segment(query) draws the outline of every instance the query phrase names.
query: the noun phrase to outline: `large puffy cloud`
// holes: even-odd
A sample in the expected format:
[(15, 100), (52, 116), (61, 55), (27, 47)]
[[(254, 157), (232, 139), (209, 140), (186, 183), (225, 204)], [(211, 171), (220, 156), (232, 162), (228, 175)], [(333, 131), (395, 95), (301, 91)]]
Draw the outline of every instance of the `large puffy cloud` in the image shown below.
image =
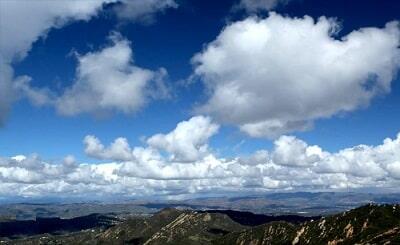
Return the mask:
[(355, 176), (366, 177), (370, 176), (381, 177), (388, 175), (393, 178), (399, 178), (398, 174), (400, 154), (400, 132), (395, 139), (388, 138), (384, 140), (383, 144), (376, 146), (359, 145), (351, 148), (347, 148), (333, 154), (329, 154), (315, 164), (315, 171), (321, 173), (348, 173)]
[(167, 151), (167, 152), (172, 154), (171, 157), (173, 161), (195, 161), (208, 152), (207, 140), (218, 131), (219, 126), (211, 122), (210, 117), (196, 116), (187, 121), (179, 123), (173, 131), (167, 134), (158, 134), (151, 137), (146, 141), (152, 147)]
[[(123, 11), (118, 11), (116, 14), (122, 18), (132, 21), (141, 20), (152, 20), (154, 15), (158, 11), (162, 11), (167, 8), (176, 8), (177, 6), (175, 2), (171, 0), (148, 0), (144, 1), (112, 0), (92, 0), (88, 1), (72, 0), (19, 0), (17, 1), (0, 1), (0, 125), (4, 123), (13, 102), (22, 97), (26, 97), (36, 105), (40, 105), (52, 103), (54, 95), (46, 89), (38, 88), (33, 87), (30, 83), (32, 79), (28, 76), (15, 77), (13, 69), (13, 64), (25, 58), (29, 52), (33, 43), (41, 38), (45, 37), (52, 28), (60, 28), (74, 21), (87, 21), (98, 14), (104, 5), (118, 2), (116, 10), (123, 9)], [(121, 73), (135, 73), (137, 77), (135, 79), (147, 81), (147, 78), (155, 75), (153, 72), (138, 68), (137, 71), (128, 70), (134, 68), (120, 63), (121, 67), (130, 71), (121, 71)], [(135, 110), (139, 104), (144, 102), (137, 97), (135, 101), (136, 105), (123, 106), (122, 110)], [(72, 114), (76, 112), (73, 109), (60, 106), (60, 111), (67, 114)], [(160, 70), (156, 75), (161, 76), (165, 75), (165, 70)], [(104, 102), (107, 98), (103, 98), (103, 102), (110, 106), (110, 103)], [(140, 87), (140, 82), (139, 80), (137, 86)], [(113, 102), (111, 108), (117, 102)], [(128, 87), (132, 90), (132, 85)], [(126, 55), (130, 54), (129, 50)], [(162, 86), (161, 82), (158, 82)]]
[(275, 137), (288, 132), (309, 129), (316, 119), (330, 117), (341, 112), (349, 112), (365, 106), (378, 94), (390, 92), (391, 83), (400, 65), (400, 53), (399, 46), (400, 34), (398, 22), (390, 22), (383, 28), (364, 28), (356, 30), (340, 38), (336, 38), (338, 31), (338, 24), (335, 20), (322, 17), (315, 21), (310, 17), (296, 18), (285, 17), (271, 12), (269, 17), (262, 19), (252, 17), (227, 25), (215, 40), (206, 46), (202, 52), (195, 55), (192, 60), (196, 75), (203, 79), (210, 93), (208, 101), (197, 109), (198, 112), (210, 114), (223, 123), (238, 125), (243, 132), (255, 137)]
[(127, 139), (121, 137), (116, 139), (110, 146), (106, 149), (99, 139), (92, 135), (89, 135), (84, 138), (85, 149), (85, 153), (89, 156), (94, 157), (100, 159), (111, 159), (119, 161), (132, 159), (132, 153)]
[[(84, 139), (85, 151), (89, 156), (99, 159), (103, 162), (97, 164), (77, 163), (71, 155), (59, 162), (46, 162), (36, 155), (28, 156), (17, 156), (10, 158), (0, 158), (0, 195), (5, 196), (9, 195), (32, 196), (54, 195), (63, 196), (106, 196), (110, 195), (131, 196), (156, 195), (203, 195), (219, 193), (250, 192), (262, 192), (274, 190), (341, 190), (349, 188), (396, 188), (400, 183), (400, 132), (395, 139), (385, 139), (382, 144), (375, 146), (360, 145), (334, 152), (325, 151), (318, 146), (312, 145), (292, 136), (282, 136), (276, 140), (272, 151), (260, 150), (249, 156), (226, 159), (216, 155), (209, 149), (190, 161), (177, 161), (176, 156), (177, 148), (168, 149), (167, 147), (160, 149), (151, 145), (148, 140), (145, 146), (130, 146), (125, 138), (118, 138), (108, 146), (104, 146), (95, 136), (88, 136)], [(200, 144), (206, 145), (212, 134), (209, 129), (218, 126), (206, 117), (196, 117), (178, 124), (176, 128), (162, 136), (172, 135), (178, 131), (179, 125), (192, 124), (191, 126), (201, 124), (209, 130), (199, 130), (204, 133)], [(176, 141), (181, 140), (190, 144), (194, 142), (188, 134)], [(177, 144), (177, 147), (187, 147), (182, 144)]]
[(273, 157), (274, 162), (280, 165), (297, 166), (308, 166), (314, 163), (319, 161), (324, 155), (320, 147), (316, 146), (309, 146), (303, 141), (296, 138), (292, 136), (282, 136), (274, 142), (275, 146)]
[(72, 87), (67, 89), (61, 97), (56, 99), (56, 108), (61, 114), (68, 115), (73, 115), (86, 112), (96, 114), (112, 111), (120, 111), (124, 113), (130, 113), (135, 112), (139, 109), (147, 102), (149, 98), (164, 98), (168, 96), (168, 91), (162, 80), (166, 75), (166, 70), (162, 68), (156, 72), (133, 65), (132, 51), (129, 41), (114, 33), (110, 37), (112, 44), (97, 52), (90, 52), (84, 55), (78, 55), (78, 64), (76, 80)]

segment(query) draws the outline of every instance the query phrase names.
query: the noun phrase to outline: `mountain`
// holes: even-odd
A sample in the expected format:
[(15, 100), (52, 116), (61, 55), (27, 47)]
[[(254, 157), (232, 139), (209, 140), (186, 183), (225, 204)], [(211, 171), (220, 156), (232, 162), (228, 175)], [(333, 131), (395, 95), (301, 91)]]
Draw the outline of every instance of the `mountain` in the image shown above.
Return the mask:
[(45, 234), (38, 236), (6, 241), (11, 244), (211, 244), (215, 239), (231, 232), (240, 231), (249, 228), (230, 219), (226, 214), (216, 213), (208, 213), (168, 208), (161, 211), (150, 217), (140, 217), (130, 218), (123, 222), (110, 228), (101, 231), (97, 229), (91, 229), (73, 233), (60, 235), (55, 235)]
[(372, 205), (368, 205), (347, 212), (327, 217), (323, 217), (317, 220), (305, 222), (299, 225), (295, 225), (284, 222), (275, 222), (269, 223), (242, 231), (228, 234), (214, 241), (214, 244), (291, 244), (328, 244), (332, 245), (339, 244), (400, 244), (400, 205), (384, 205), (380, 206)]
[[(167, 208), (151, 216), (141, 216), (131, 217), (125, 220), (104, 226), (78, 231), (72, 229), (70, 224), (67, 231), (50, 234), (44, 234), (16, 239), (2, 239), (8, 244), (147, 244), (180, 244), (184, 245), (199, 244), (214, 244), (218, 245), (231, 244), (249, 245), (286, 244), (298, 245), (303, 244), (327, 244), (331, 245), (342, 244), (400, 244), (400, 205), (374, 205), (370, 204), (352, 210), (324, 217), (313, 217), (279, 216), (271, 217), (244, 212), (225, 210), (202, 211), (182, 210)], [(263, 219), (268, 222), (260, 225), (255, 225)], [(92, 217), (102, 217), (103, 222), (105, 217), (97, 215)], [(62, 223), (72, 224), (70, 220)], [(307, 220), (301, 223), (301, 219)]]

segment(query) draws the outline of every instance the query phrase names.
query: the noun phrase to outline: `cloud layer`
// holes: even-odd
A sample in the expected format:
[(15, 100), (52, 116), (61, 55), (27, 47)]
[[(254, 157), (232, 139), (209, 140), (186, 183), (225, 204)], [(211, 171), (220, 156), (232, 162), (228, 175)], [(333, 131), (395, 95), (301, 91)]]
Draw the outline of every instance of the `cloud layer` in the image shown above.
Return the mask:
[(349, 112), (365, 106), (378, 94), (388, 92), (400, 66), (400, 34), (398, 22), (390, 22), (383, 28), (364, 28), (354, 31), (339, 39), (335, 37), (339, 29), (336, 20), (322, 17), (315, 21), (310, 17), (298, 18), (285, 17), (271, 12), (269, 17), (262, 19), (252, 17), (231, 24), (225, 27), (218, 37), (192, 59), (196, 75), (202, 79), (210, 92), (209, 100), (196, 110), (201, 113), (206, 113), (216, 118), (219, 122), (238, 125), (242, 131), (254, 137), (267, 137), (272, 138), (292, 131), (305, 130), (312, 127), (313, 121), (320, 118), (327, 118), (342, 112)]
[[(89, 164), (77, 163), (71, 155), (58, 163), (49, 163), (34, 155), (27, 157), (0, 158), (0, 195), (5, 196), (13, 195), (26, 196), (48, 196), (55, 195), (63, 197), (85, 195), (103, 196), (118, 195), (127, 197), (153, 195), (203, 195), (220, 193), (261, 192), (276, 190), (336, 190), (366, 188), (382, 188), (382, 190), (395, 190), (400, 183), (400, 132), (395, 139), (386, 138), (379, 146), (361, 145), (330, 153), (315, 145), (311, 145), (293, 136), (282, 136), (275, 141), (272, 151), (260, 150), (249, 156), (235, 157), (230, 159), (218, 157), (207, 145), (208, 140), (217, 132), (218, 126), (207, 117), (198, 116), (179, 123), (175, 129), (165, 134), (158, 134), (149, 138), (144, 146), (131, 147), (125, 138), (119, 138), (106, 147), (94, 136), (88, 136), (84, 138), (85, 151), (88, 155), (107, 163)], [(199, 127), (199, 132), (192, 136), (186, 129)], [(176, 143), (173, 147), (169, 145), (171, 137)]]

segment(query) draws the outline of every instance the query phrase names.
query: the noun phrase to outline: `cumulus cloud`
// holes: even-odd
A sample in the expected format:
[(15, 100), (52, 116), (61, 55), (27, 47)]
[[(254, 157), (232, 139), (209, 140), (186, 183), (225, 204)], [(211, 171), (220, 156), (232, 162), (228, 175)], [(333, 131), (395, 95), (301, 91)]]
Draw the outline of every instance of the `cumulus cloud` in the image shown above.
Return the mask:
[(211, 121), (210, 117), (196, 116), (188, 120), (178, 123), (175, 129), (166, 134), (157, 134), (150, 137), (146, 141), (148, 145), (146, 149), (141, 147), (131, 148), (126, 138), (118, 138), (106, 148), (99, 139), (92, 135), (86, 136), (84, 140), (86, 154), (92, 157), (100, 159), (111, 159), (116, 161), (141, 160), (149, 161), (148, 155), (155, 159), (160, 159), (161, 154), (157, 152), (160, 150), (168, 155), (169, 160), (179, 162), (193, 162), (203, 158), (209, 154), (207, 141), (210, 137), (217, 133), (219, 126)]
[(347, 148), (333, 154), (329, 154), (315, 164), (315, 171), (319, 173), (348, 173), (355, 176), (366, 177), (374, 176), (377, 177), (382, 177), (388, 175), (394, 178), (398, 178), (398, 173), (400, 153), (400, 135), (399, 133), (395, 139), (388, 138), (384, 140), (383, 144), (376, 146), (359, 145), (351, 148)]
[(173, 0), (145, 0), (147, 1), (139, 0), (122, 0), (121, 4), (115, 6), (115, 11), (118, 17), (123, 20), (134, 21), (138, 21), (146, 23), (150, 23), (154, 22), (155, 15), (166, 10), (170, 8), (177, 8), (178, 4)]
[(308, 146), (306, 142), (300, 140), (293, 136), (282, 136), (274, 142), (275, 148), (274, 147), (273, 159), (276, 164), (282, 165), (293, 166), (297, 166), (301, 167), (304, 166), (308, 166), (314, 163), (319, 161), (327, 153), (323, 153), (320, 147), (316, 146)]
[(268, 11), (276, 8), (277, 6), (281, 5), (285, 5), (291, 0), (241, 0), (238, 4), (234, 6), (234, 9), (242, 9), (249, 13), (253, 13), (266, 10)]
[(57, 98), (55, 103), (58, 111), (64, 115), (75, 115), (81, 113), (85, 113), (100, 114), (112, 111), (119, 111), (125, 113), (133, 113), (140, 109), (151, 98), (163, 98), (168, 97), (168, 92), (163, 80), (166, 75), (166, 70), (161, 68), (157, 71), (153, 71), (133, 65), (133, 54), (129, 41), (123, 38), (118, 34), (114, 33), (110, 37), (112, 44), (97, 52), (90, 52), (84, 55), (77, 55), (78, 61), (76, 80), (72, 87), (68, 88), (61, 97)]
[(252, 17), (227, 25), (215, 40), (207, 45), (203, 51), (195, 55), (192, 60), (196, 75), (203, 80), (210, 94), (208, 101), (196, 109), (200, 113), (205, 113), (213, 116), (221, 123), (238, 125), (240, 130), (254, 137), (266, 137), (273, 138), (289, 132), (309, 129), (316, 119), (327, 118), (342, 112), (349, 112), (368, 105), (372, 98), (379, 94), (389, 93), (392, 82), (400, 66), (400, 51), (399, 47), (400, 34), (398, 21), (387, 23), (384, 28), (360, 28), (338, 39), (339, 25), (335, 20), (322, 17), (315, 21), (310, 17), (297, 18), (285, 17), (272, 12), (269, 17), (263, 19)]
[(208, 151), (208, 146), (206, 143), (210, 137), (217, 133), (219, 126), (214, 123), (212, 123), (210, 117), (196, 116), (187, 121), (180, 122), (174, 130), (167, 134), (157, 134), (149, 138), (146, 142), (152, 147), (163, 150), (171, 154), (171, 159), (175, 161), (191, 162), (196, 160), (205, 155)]
[[(341, 190), (349, 188), (396, 188), (400, 183), (400, 133), (393, 139), (385, 139), (382, 144), (375, 146), (360, 145), (333, 152), (324, 151), (321, 147), (309, 145), (302, 140), (292, 136), (282, 136), (274, 141), (274, 146), (270, 151), (260, 150), (251, 155), (242, 157), (226, 158), (215, 155), (210, 149), (189, 161), (176, 161), (177, 152), (186, 152), (172, 148), (165, 147), (161, 148), (154, 147), (147, 142), (145, 146), (130, 146), (125, 138), (118, 138), (106, 148), (95, 136), (84, 137), (85, 151), (89, 156), (100, 159), (100, 164), (77, 163), (73, 156), (68, 156), (59, 162), (46, 162), (36, 155), (8, 157), (0, 158), (0, 192), (2, 196), (10, 195), (33, 196), (53, 195), (64, 196), (90, 195), (103, 196), (111, 195), (132, 196), (198, 194), (204, 195), (216, 193), (255, 192), (262, 192), (274, 190), (293, 190), (297, 191), (316, 190)], [(194, 138), (202, 138), (200, 145), (207, 144), (208, 139), (218, 127), (206, 117), (195, 117), (177, 125), (171, 132), (161, 135), (165, 137), (181, 131), (181, 127), (194, 129), (193, 125), (202, 125), (209, 130), (199, 130), (204, 134)], [(193, 140), (188, 133), (174, 140), (192, 143), (200, 141)], [(187, 147), (178, 143), (177, 147)], [(189, 124), (191, 126), (178, 126)]]
[(127, 139), (123, 138), (118, 138), (106, 149), (99, 139), (92, 135), (89, 135), (84, 138), (85, 149), (85, 153), (89, 156), (94, 157), (100, 159), (112, 159), (118, 161), (131, 160), (133, 156)]

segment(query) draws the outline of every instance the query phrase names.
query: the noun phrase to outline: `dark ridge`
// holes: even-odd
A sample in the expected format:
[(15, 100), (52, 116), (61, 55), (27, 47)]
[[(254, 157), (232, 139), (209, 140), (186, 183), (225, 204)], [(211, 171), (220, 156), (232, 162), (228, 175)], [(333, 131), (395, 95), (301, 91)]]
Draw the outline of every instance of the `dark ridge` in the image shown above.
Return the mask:
[(227, 210), (207, 210), (203, 211), (198, 211), (204, 213), (218, 213), (225, 214), (234, 221), (242, 225), (251, 226), (256, 226), (267, 223), (275, 221), (283, 221), (288, 222), (293, 224), (297, 224), (312, 220), (316, 220), (320, 218), (319, 216), (311, 216), (311, 217), (295, 215), (286, 215), (272, 216), (260, 214), (255, 214), (250, 212)]
[(79, 231), (92, 228), (98, 227), (102, 227), (107, 228), (113, 225), (113, 223), (118, 220), (112, 217), (96, 214), (90, 214), (92, 215), (83, 216), (70, 219), (52, 218), (36, 218), (36, 220), (17, 220), (2, 222), (0, 222), (0, 237), (16, 238), (19, 236), (29, 236), (47, 233), (54, 234), (60, 234)]

